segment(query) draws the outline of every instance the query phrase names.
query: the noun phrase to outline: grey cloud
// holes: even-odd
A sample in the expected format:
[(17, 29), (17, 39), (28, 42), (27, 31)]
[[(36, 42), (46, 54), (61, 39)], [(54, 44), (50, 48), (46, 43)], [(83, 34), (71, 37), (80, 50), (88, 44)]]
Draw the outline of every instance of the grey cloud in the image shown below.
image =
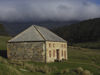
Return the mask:
[(95, 4), (95, 3), (90, 2), (90, 0), (8, 0), (10, 1), (6, 0), (0, 0), (0, 21), (43, 21), (47, 20), (56, 21), (62, 21), (77, 20), (82, 20), (91, 18), (95, 18), (100, 17), (100, 6)]

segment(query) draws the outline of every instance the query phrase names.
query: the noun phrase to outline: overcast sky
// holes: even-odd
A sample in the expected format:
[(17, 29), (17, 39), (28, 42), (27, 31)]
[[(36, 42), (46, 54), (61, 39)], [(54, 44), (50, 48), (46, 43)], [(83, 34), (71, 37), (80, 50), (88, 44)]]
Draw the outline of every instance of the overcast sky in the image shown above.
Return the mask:
[(0, 0), (0, 21), (12, 21), (10, 22), (17, 21), (43, 21), (47, 20), (56, 21), (62, 21), (79, 20), (83, 20), (92, 18), (96, 18), (100, 17), (100, 1), (98, 0)]

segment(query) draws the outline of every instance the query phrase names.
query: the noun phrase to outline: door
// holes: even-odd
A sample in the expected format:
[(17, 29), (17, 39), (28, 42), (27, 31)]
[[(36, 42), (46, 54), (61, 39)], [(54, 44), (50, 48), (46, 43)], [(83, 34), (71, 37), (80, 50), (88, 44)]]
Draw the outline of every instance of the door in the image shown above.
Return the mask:
[(56, 51), (57, 60), (60, 60), (60, 53), (58, 48)]

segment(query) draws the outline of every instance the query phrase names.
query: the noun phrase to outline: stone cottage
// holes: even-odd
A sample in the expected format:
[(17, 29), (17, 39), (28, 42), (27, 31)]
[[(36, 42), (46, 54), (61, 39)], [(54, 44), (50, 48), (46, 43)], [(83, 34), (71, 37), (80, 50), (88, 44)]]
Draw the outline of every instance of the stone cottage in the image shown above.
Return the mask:
[(29, 61), (40, 62), (54, 62), (55, 60), (59, 60), (59, 61), (63, 59), (67, 59), (67, 42), (63, 39), (52, 32), (46, 28), (39, 26), (33, 25), (31, 26), (16, 36), (10, 40), (8, 41), (7, 48), (7, 53), (8, 59), (13, 60)]

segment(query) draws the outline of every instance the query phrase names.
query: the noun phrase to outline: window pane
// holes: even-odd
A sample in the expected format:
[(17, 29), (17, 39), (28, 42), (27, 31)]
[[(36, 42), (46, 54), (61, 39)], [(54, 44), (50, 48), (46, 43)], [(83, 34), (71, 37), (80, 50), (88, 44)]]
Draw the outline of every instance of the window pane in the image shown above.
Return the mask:
[(49, 57), (51, 57), (51, 51), (49, 51)]

